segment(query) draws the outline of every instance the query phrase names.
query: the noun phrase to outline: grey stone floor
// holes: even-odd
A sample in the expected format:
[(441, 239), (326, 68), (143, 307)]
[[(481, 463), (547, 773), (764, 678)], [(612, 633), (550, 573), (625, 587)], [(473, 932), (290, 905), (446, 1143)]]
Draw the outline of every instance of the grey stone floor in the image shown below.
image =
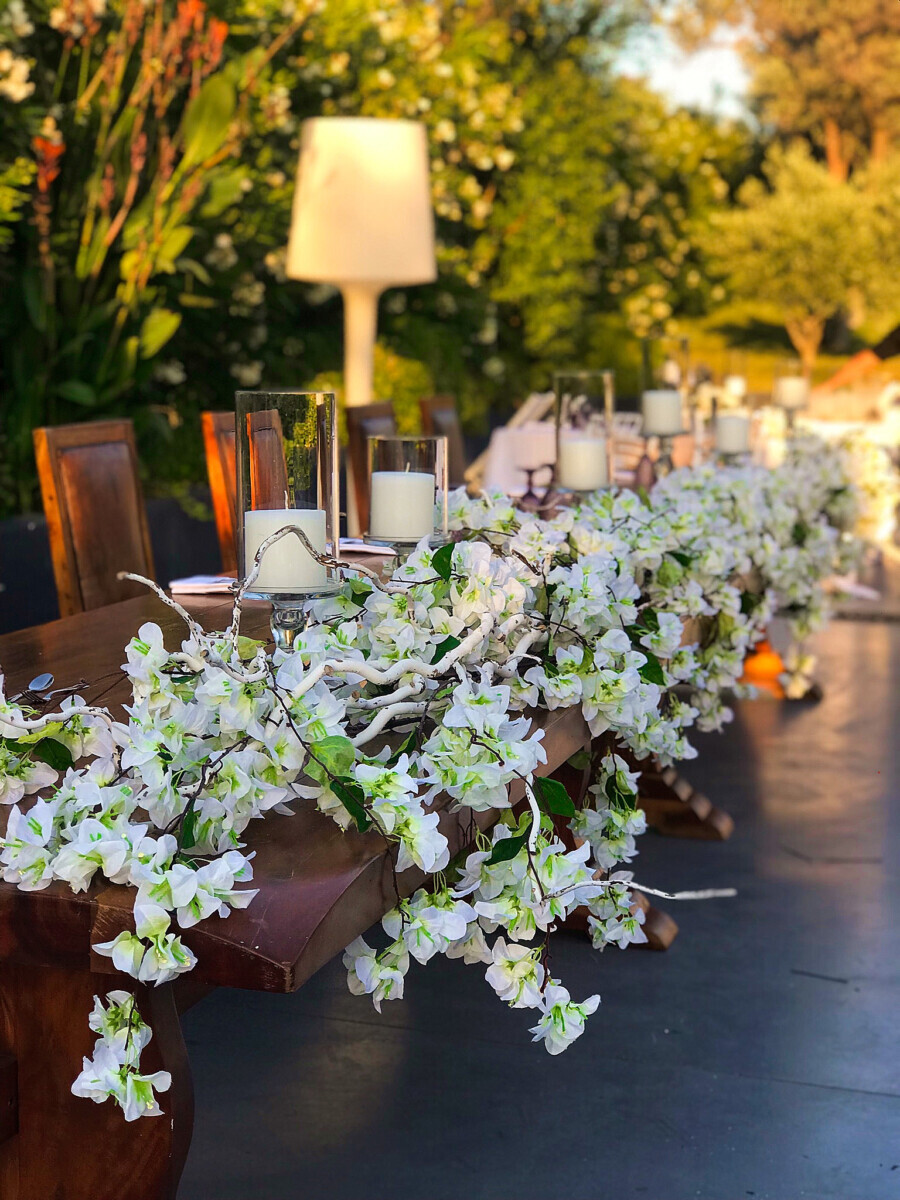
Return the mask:
[(737, 899), (670, 906), (681, 932), (668, 954), (609, 951), (599, 956), (575, 935), (558, 935), (553, 967), (577, 997), (599, 990), (604, 1000), (580, 1042), (555, 1059), (529, 1043), (529, 1014), (504, 1009), (475, 968), (441, 960), (411, 971), (407, 999), (376, 1014), (367, 999), (351, 997), (336, 961), (292, 997), (219, 990), (186, 1015), (185, 1024), (196, 1084), (197, 1128), (178, 1200), (579, 1200), (798, 1199), (887, 1200), (900, 1196), (900, 923), (896, 920), (900, 831), (900, 623), (839, 621), (817, 641), (825, 700), (818, 706), (745, 701), (725, 735), (703, 737), (688, 776), (737, 819), (735, 835), (725, 844), (644, 837), (636, 878), (666, 889), (735, 885)]

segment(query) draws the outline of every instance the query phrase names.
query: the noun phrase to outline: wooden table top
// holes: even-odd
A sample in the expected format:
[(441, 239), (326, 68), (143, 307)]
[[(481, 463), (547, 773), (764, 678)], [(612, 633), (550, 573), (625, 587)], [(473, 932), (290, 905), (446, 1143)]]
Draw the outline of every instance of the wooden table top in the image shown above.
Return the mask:
[[(296, 801), (294, 817), (272, 814), (251, 823), (245, 834), (247, 848), (255, 851), (253, 885), (260, 893), (245, 910), (234, 911), (227, 919), (212, 918), (184, 933), (183, 940), (199, 957), (195, 974), (206, 983), (281, 992), (293, 991), (395, 905), (391, 866), (383, 839), (376, 833), (343, 832), (310, 801)], [(130, 699), (130, 687), (119, 671), (126, 643), (145, 620), (160, 624), (168, 647), (177, 648), (187, 629), (180, 617), (150, 593), (141, 597), (0, 637), (0, 667), (7, 675), (7, 694), (14, 695), (41, 671), (53, 672), (56, 688), (86, 680), (83, 698), (115, 707)], [(0, 958), (83, 965), (90, 954), (92, 971), (113, 972), (111, 960), (92, 954), (90, 946), (132, 926), (132, 889), (100, 883), (77, 896), (60, 880), (41, 892), (21, 892), (13, 885), (0, 882)], [(549, 775), (590, 740), (580, 709), (534, 713), (535, 722), (543, 727), (548, 761), (540, 773)], [(189, 612), (207, 628), (224, 628), (230, 615), (230, 599), (224, 596), (180, 597)], [(261, 636), (268, 630), (269, 607), (263, 603), (247, 603), (242, 629), (247, 634)], [(460, 817), (445, 810), (440, 823), (454, 853), (465, 844)], [(424, 874), (413, 868), (400, 876), (401, 889), (408, 895), (423, 882)], [(496, 813), (476, 814), (483, 827), (492, 822)]]

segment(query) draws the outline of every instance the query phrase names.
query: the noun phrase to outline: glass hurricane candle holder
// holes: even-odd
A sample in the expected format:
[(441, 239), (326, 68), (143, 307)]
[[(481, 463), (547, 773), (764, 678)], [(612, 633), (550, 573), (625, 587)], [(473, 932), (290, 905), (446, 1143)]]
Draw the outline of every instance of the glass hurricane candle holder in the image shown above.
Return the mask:
[(684, 428), (683, 415), (683, 398), (680, 392), (670, 388), (645, 391), (642, 397), (642, 431), (645, 439), (655, 435), (660, 441), (659, 455), (655, 467), (657, 476), (667, 474), (673, 469), (674, 438), (689, 431)]
[[(272, 632), (278, 647), (290, 649), (297, 631), (305, 625), (308, 600), (338, 591), (342, 580), (334, 563), (338, 556), (338, 472), (335, 395), (297, 391), (243, 391), (236, 393), (236, 441), (237, 507), (240, 514), (238, 556), (243, 581), (257, 570), (244, 595), (252, 599), (264, 599), (272, 603)], [(303, 533), (287, 532), (262, 549), (268, 539), (290, 527)]]
[(448, 453), (447, 438), (443, 436), (401, 436), (374, 435), (368, 438), (370, 509), (368, 536), (371, 540), (388, 544), (402, 553), (408, 553), (426, 536), (430, 545), (439, 545), (448, 539)]
[(810, 393), (810, 381), (803, 371), (802, 365), (798, 359), (784, 359), (779, 362), (776, 368), (772, 394), (773, 404), (784, 411), (789, 434), (794, 433), (796, 413), (807, 407)]
[(555, 482), (559, 488), (582, 494), (587, 494), (610, 485), (613, 475), (613, 419), (615, 403), (614, 372), (610, 370), (559, 372), (554, 377), (554, 389), (556, 396), (556, 459)]
[(718, 457), (727, 465), (735, 465), (749, 456), (751, 446), (751, 425), (749, 413), (741, 412), (718, 412), (715, 421), (715, 446)]

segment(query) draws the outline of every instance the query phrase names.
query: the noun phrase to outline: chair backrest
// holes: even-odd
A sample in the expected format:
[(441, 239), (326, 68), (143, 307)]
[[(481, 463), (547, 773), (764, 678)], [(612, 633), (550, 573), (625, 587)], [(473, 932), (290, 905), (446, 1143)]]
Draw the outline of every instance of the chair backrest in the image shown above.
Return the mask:
[(615, 437), (630, 438), (642, 438), (643, 414), (636, 412), (614, 412), (613, 417), (613, 431)]
[(37, 428), (32, 431), (61, 615), (66, 616), (146, 593), (142, 584), (116, 579), (118, 571), (127, 570), (153, 578), (154, 568), (146, 513), (140, 484), (132, 421), (122, 419)]
[(377, 402), (368, 405), (348, 406), (345, 410), (348, 434), (348, 454), (349, 474), (348, 485), (353, 485), (360, 531), (364, 533), (368, 531), (369, 514), (368, 459), (367, 439), (371, 436), (397, 434), (396, 422), (392, 405), (387, 402)]
[(466, 467), (466, 457), (465, 446), (455, 398), (447, 394), (420, 399), (420, 407), (424, 434), (432, 436), (446, 436), (448, 440), (448, 471), (450, 486), (455, 487), (460, 485), (465, 481)]
[(645, 441), (641, 438), (626, 437), (622, 436), (615, 439), (613, 457), (614, 478), (613, 482), (621, 486), (631, 486), (636, 468), (645, 452)]
[(236, 540), (236, 506), (235, 431), (235, 413), (229, 412), (203, 411), (201, 417), (207, 469), (223, 570), (227, 572), (236, 570), (237, 563)]

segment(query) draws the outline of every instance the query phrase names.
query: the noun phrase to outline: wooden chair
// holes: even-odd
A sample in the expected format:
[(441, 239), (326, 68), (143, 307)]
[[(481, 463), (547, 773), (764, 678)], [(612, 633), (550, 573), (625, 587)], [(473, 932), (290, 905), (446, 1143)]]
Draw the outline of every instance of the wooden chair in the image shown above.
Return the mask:
[(450, 487), (460, 486), (466, 479), (466, 457), (465, 446), (455, 398), (447, 394), (420, 399), (420, 408), (424, 433), (430, 436), (446, 436), (448, 440), (448, 472)]
[(147, 519), (140, 485), (132, 421), (121, 419), (34, 429), (33, 436), (61, 616), (68, 616), (146, 593), (143, 585), (116, 579), (117, 572), (127, 570), (153, 578), (154, 568)]
[(614, 441), (613, 464), (613, 482), (620, 486), (633, 486), (635, 469), (645, 453), (645, 441), (641, 434), (642, 418), (640, 413), (624, 412), (615, 412), (613, 418), (613, 435)]
[(227, 573), (237, 569), (236, 535), (235, 413), (229, 412), (203, 411), (201, 415), (202, 428), (207, 469), (223, 571)]
[(368, 460), (367, 438), (371, 436), (382, 435), (391, 435), (397, 432), (393, 406), (387, 402), (378, 402), (366, 405), (350, 406), (345, 409), (348, 434), (348, 485), (352, 482), (360, 531), (364, 533), (368, 531), (369, 515)]
[[(237, 487), (235, 413), (203, 411), (201, 418), (208, 475), (222, 563), (223, 572), (229, 573), (237, 570)], [(280, 417), (276, 411), (252, 412), (250, 419), (256, 453), (250, 465), (250, 491), (256, 507), (279, 507), (287, 487), (287, 467), (285, 462)]]

